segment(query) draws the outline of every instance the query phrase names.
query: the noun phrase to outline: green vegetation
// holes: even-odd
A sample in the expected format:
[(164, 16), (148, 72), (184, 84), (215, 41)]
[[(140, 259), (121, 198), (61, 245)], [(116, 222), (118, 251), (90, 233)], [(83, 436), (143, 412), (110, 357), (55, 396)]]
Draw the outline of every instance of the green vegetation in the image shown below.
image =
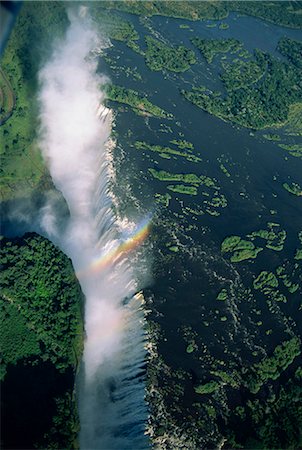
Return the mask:
[[(10, 240), (5, 238), (1, 240), (0, 262), (2, 267), (1, 276), (0, 334), (1, 360), (1, 380), (11, 390), (14, 383), (9, 374), (19, 372), (26, 375), (21, 384), (22, 388), (32, 393), (34, 402), (38, 392), (40, 402), (45, 403), (45, 411), (41, 420), (41, 428), (36, 426), (36, 409), (26, 405), (26, 411), (35, 423), (33, 424), (19, 416), (16, 412), (24, 411), (24, 405), (19, 403), (22, 399), (11, 400), (10, 395), (4, 399), (4, 409), (10, 410), (14, 408), (16, 428), (25, 423), (30, 426), (26, 434), (28, 448), (78, 448), (77, 440), (79, 429), (79, 421), (76, 403), (74, 396), (74, 376), (80, 362), (83, 347), (82, 292), (74, 274), (72, 265), (68, 258), (48, 240), (31, 232), (23, 237)], [(6, 432), (4, 439), (12, 439)], [(23, 438), (20, 435), (20, 443), (24, 445)], [(28, 400), (28, 392), (24, 398)]]
[(267, 134), (263, 134), (263, 137), (268, 140), (275, 141), (280, 141), (281, 139), (279, 135), (274, 133), (269, 133)]
[[(298, 103), (290, 104), (289, 109), (288, 120), (285, 127), (285, 133), (292, 136), (302, 136), (302, 102)], [(281, 147), (288, 151), (293, 156), (302, 157), (302, 150), (301, 146), (297, 145), (297, 148), (292, 150), (285, 147)]]
[(302, 69), (302, 42), (297, 41), (289, 38), (283, 37), (279, 41), (278, 45), (277, 50), (282, 54), (288, 58), (290, 62), (297, 66), (300, 69)]
[(254, 280), (253, 285), (255, 289), (259, 289), (263, 290), (265, 288), (278, 287), (278, 281), (276, 277), (273, 273), (265, 271), (262, 271), (256, 279)]
[(215, 376), (220, 378), (222, 384), (224, 385), (228, 385), (234, 388), (238, 388), (240, 384), (240, 378), (239, 373), (235, 371), (230, 374), (227, 373), (221, 370), (216, 370), (218, 371), (211, 371), (211, 374)]
[[(206, 196), (207, 200), (202, 201), (206, 207), (206, 211), (209, 215), (216, 216), (221, 215), (215, 208), (225, 208), (227, 205), (227, 198), (216, 190), (220, 188), (217, 187), (214, 180), (204, 175), (199, 176), (193, 173), (187, 174), (177, 173), (173, 173), (162, 170), (157, 170), (149, 167), (149, 171), (155, 179), (165, 182), (175, 181), (190, 184), (193, 186), (177, 185), (171, 185), (166, 188), (174, 192), (185, 194), (197, 195), (197, 188), (201, 185), (215, 190), (215, 192), (211, 198), (208, 192), (201, 193)], [(205, 213), (199, 208), (195, 210), (186, 206), (183, 210), (184, 214), (188, 214), (190, 212), (193, 214), (200, 215)]]
[(39, 356), (44, 361), (51, 361), (60, 371), (64, 371), (70, 366), (76, 367), (81, 354), (83, 341), (83, 335), (81, 313), (81, 291), (75, 279), (70, 261), (52, 244), (47, 240), (35, 234), (28, 234), (24, 238), (11, 241), (3, 238), (0, 255), (2, 267), (1, 278), (2, 305), (1, 314), (2, 325), (0, 336), (4, 367), (9, 364), (15, 364), (18, 360), (33, 355)]
[(302, 28), (301, 10), (299, 4), (290, 1), (285, 9), (283, 4), (278, 1), (267, 2), (251, 1), (247, 2), (237, 1), (221, 1), (209, 2), (197, 1), (199, 2), (186, 1), (180, 2), (176, 0), (164, 2), (160, 1), (114, 1), (110, 1), (102, 2), (102, 7), (121, 10), (129, 13), (147, 16), (159, 15), (173, 17), (182, 18), (196, 21), (197, 20), (211, 19), (218, 20), (225, 19), (229, 13), (234, 11), (243, 14), (254, 16), (273, 23), (293, 28)]
[(291, 365), (295, 358), (301, 354), (300, 344), (301, 344), (299, 337), (293, 337), (293, 338), (280, 344), (275, 348), (271, 357), (266, 357), (259, 363), (252, 366), (250, 370), (251, 374), (247, 374), (244, 382), (247, 388), (255, 395), (268, 380), (275, 380), (279, 378), (280, 374), (286, 370)]
[(173, 192), (178, 193), (190, 195), (197, 195), (197, 188), (192, 186), (188, 186), (180, 184), (178, 185), (168, 185), (167, 188), (168, 189)]
[(18, 310), (18, 306), (13, 303), (10, 299), (3, 294), (1, 300), (0, 313), (0, 345), (2, 353), (1, 370), (1, 379), (4, 378), (6, 371), (6, 366), (9, 364), (15, 364), (20, 359), (35, 355), (39, 355), (41, 352), (40, 346), (35, 333), (28, 325), (26, 319), (22, 316)]
[(169, 247), (168, 247), (170, 251), (171, 251), (175, 253), (177, 253), (179, 250), (180, 249), (176, 246), (171, 246)]
[(211, 394), (219, 389), (220, 385), (220, 383), (213, 380), (205, 384), (202, 384), (198, 386), (194, 387), (195, 392), (199, 394)]
[(98, 2), (92, 2), (89, 6), (91, 16), (98, 26), (101, 26), (103, 32), (111, 39), (123, 42), (125, 42), (127, 46), (135, 51), (140, 54), (144, 54), (139, 47), (137, 41), (139, 40), (139, 36), (132, 23), (128, 22), (124, 20), (117, 14), (109, 13), (102, 8), (100, 8)]
[(221, 253), (228, 253), (232, 252), (231, 259), (230, 257), (231, 262), (239, 262), (248, 259), (255, 259), (259, 253), (264, 249), (262, 248), (256, 248), (252, 242), (241, 239), (239, 236), (232, 236), (225, 238), (221, 245)]
[(200, 158), (193, 154), (191, 149), (186, 150), (188, 151), (177, 150), (170, 147), (164, 147), (157, 145), (152, 145), (145, 143), (147, 142), (140, 141), (136, 141), (134, 144), (135, 148), (139, 150), (147, 150), (158, 153), (161, 157), (171, 156), (170, 155), (183, 157), (187, 159), (189, 161), (196, 162), (196, 163), (201, 161), (201, 158)]
[(171, 140), (170, 143), (175, 145), (176, 146), (181, 150), (185, 150), (186, 149), (194, 151), (194, 147), (192, 143), (185, 140), (179, 140), (173, 139), (175, 140)]
[(160, 118), (167, 118), (172, 116), (159, 107), (153, 104), (145, 97), (136, 91), (131, 89), (127, 89), (121, 86), (113, 85), (106, 85), (106, 94), (108, 99), (112, 101), (128, 105), (132, 108), (133, 111), (141, 115), (153, 116)]
[(194, 341), (193, 341), (189, 343), (186, 349), (186, 352), (190, 354), (190, 353), (194, 352), (195, 348), (196, 350), (196, 345)]
[(221, 245), (221, 253), (233, 253), (230, 258), (231, 262), (239, 262), (246, 259), (253, 259), (257, 257), (258, 253), (262, 251), (264, 247), (256, 247), (253, 241), (257, 238), (266, 239), (266, 248), (277, 251), (282, 251), (286, 237), (286, 231), (280, 229), (280, 225), (269, 221), (267, 230), (254, 231), (246, 236), (251, 240), (245, 240), (238, 236), (230, 236), (224, 239)]
[(295, 257), (295, 260), (302, 260), (302, 249), (297, 249), (296, 252), (294, 259)]
[(195, 174), (178, 174), (172, 173), (162, 170), (157, 171), (157, 170), (150, 168), (149, 171), (153, 176), (155, 178), (161, 181), (178, 181), (182, 182), (196, 185), (200, 184), (200, 178)]
[(238, 60), (231, 63), (223, 62), (222, 64), (224, 71), (220, 77), (226, 87), (227, 91), (231, 91), (240, 89), (256, 83), (261, 79), (265, 72), (265, 68), (261, 67), (254, 61), (248, 61)]
[(234, 53), (238, 51), (242, 48), (242, 44), (237, 40), (232, 38), (226, 39), (208, 39), (192, 38), (191, 40), (193, 44), (197, 47), (208, 63), (212, 63), (213, 60), (216, 55), (222, 53), (226, 53), (230, 52)]
[(216, 196), (213, 196), (211, 200), (209, 201), (205, 200), (204, 203), (206, 205), (211, 206), (215, 208), (219, 208), (220, 207), (225, 208), (227, 205), (227, 201), (225, 196), (224, 195), (224, 194), (215, 193)]
[(226, 167), (221, 163), (219, 166), (221, 170), (227, 177), (231, 177), (231, 175)]
[(262, 251), (264, 249), (262, 248), (252, 248), (250, 249), (246, 249), (236, 250), (232, 256), (230, 257), (231, 262), (240, 262), (244, 260), (250, 259), (254, 259), (257, 257), (258, 253)]
[(223, 288), (218, 294), (216, 298), (218, 299), (216, 300), (222, 301), (226, 301), (228, 297), (228, 295), (227, 290)]
[(294, 269), (290, 274), (287, 268), (283, 266), (279, 266), (278, 268), (277, 266), (276, 272), (278, 276), (282, 281), (284, 285), (288, 290), (291, 293), (295, 293), (299, 288), (299, 284), (292, 281), (292, 277), (294, 276)]
[(203, 175), (201, 175), (200, 178), (200, 180), (202, 184), (203, 185), (210, 188), (217, 189), (219, 190), (220, 189), (217, 185), (215, 180), (207, 176)]
[(253, 241), (256, 237), (266, 240), (266, 247), (272, 250), (276, 251), (280, 251), (283, 249), (286, 238), (286, 231), (281, 229), (279, 224), (272, 222), (267, 223), (268, 230), (263, 230), (254, 231), (246, 236)]
[(302, 158), (302, 146), (299, 144), (278, 144), (282, 149), (287, 150), (290, 155), (295, 157)]
[[(77, 402), (74, 394), (70, 392), (67, 392), (61, 397), (54, 399), (56, 407), (55, 414), (52, 419), (52, 425), (49, 431), (43, 436), (43, 440), (35, 447), (40, 448), (59, 449), (57, 448), (72, 449), (78, 449), (78, 444), (77, 440), (80, 430), (80, 426), (77, 407)], [(60, 442), (60, 447), (58, 447), (58, 442)]]
[[(1, 170), (0, 200), (6, 200), (31, 193), (36, 188), (43, 189), (42, 181), (45, 174), (45, 168), (39, 150), (35, 144), (35, 133), (38, 126), (36, 119), (35, 91), (37, 84), (37, 73), (40, 66), (40, 48), (47, 48), (46, 43), (63, 32), (68, 22), (65, 6), (60, 2), (55, 1), (50, 4), (41, 2), (38, 7), (34, 2), (26, 2), (23, 6), (12, 32), (6, 48), (1, 60), (1, 64), (5, 69), (5, 89), (4, 84), (4, 73), (0, 74), (0, 87), (5, 97), (5, 111), (1, 110), (1, 120), (6, 119), (0, 128), (0, 138), (3, 143), (1, 147)], [(15, 103), (14, 109), (9, 112), (13, 101), (13, 95)]]
[[(258, 439), (257, 443), (266, 449), (273, 448), (277, 449), (282, 448), (295, 449), (301, 447), (299, 431), (302, 425), (302, 421), (300, 411), (300, 405), (302, 401), (302, 391), (301, 387), (296, 380), (290, 379), (281, 388), (277, 395), (274, 394), (269, 396), (269, 404), (265, 397), (253, 401), (248, 400), (246, 407), (246, 416), (251, 420)], [(278, 432), (282, 429), (282, 433)]]
[[(220, 75), (226, 89), (226, 96), (222, 97), (220, 92), (206, 93), (204, 89), (194, 88), (190, 91), (180, 91), (185, 98), (202, 109), (224, 120), (233, 122), (249, 128), (260, 129), (276, 126), (283, 126), (290, 123), (290, 108), (301, 101), (301, 89), (299, 69), (293, 64), (281, 61), (266, 53), (256, 49), (254, 53), (255, 61), (247, 61), (236, 60), (232, 64), (223, 63), (224, 72)], [(207, 60), (211, 61), (215, 52), (222, 51), (228, 52), (232, 43), (227, 40), (201, 40), (197, 38), (193, 42), (200, 47)], [(250, 88), (251, 83), (256, 83), (254, 89)], [(232, 47), (237, 48), (235, 44), (235, 40)]]
[(287, 299), (277, 288), (279, 284), (278, 280), (274, 273), (266, 271), (262, 271), (254, 281), (253, 284), (254, 289), (259, 290), (267, 297), (269, 301), (272, 300), (277, 302), (281, 302), (286, 303)]
[(283, 183), (283, 185), (284, 189), (288, 191), (290, 193), (296, 196), (302, 196), (302, 189), (300, 185), (298, 183), (292, 182), (291, 184), (285, 183)]
[(12, 115), (15, 104), (15, 97), (10, 83), (4, 73), (2, 69), (0, 67), (0, 126)]
[(147, 36), (146, 39), (147, 49), (145, 54), (145, 58), (147, 66), (152, 70), (156, 71), (160, 71), (167, 70), (175, 72), (183, 72), (189, 69), (191, 65), (196, 62), (195, 55), (193, 51), (188, 49), (183, 46), (175, 47), (171, 47), (157, 40), (150, 36)]
[[(301, 249), (297, 249), (295, 255), (294, 259), (299, 261), (302, 260), (302, 248)], [(302, 232), (301, 230), (298, 234), (299, 242), (300, 240), (300, 245), (302, 246)]]
[(226, 23), (222, 23), (219, 25), (219, 29), (225, 30), (229, 28), (229, 25)]

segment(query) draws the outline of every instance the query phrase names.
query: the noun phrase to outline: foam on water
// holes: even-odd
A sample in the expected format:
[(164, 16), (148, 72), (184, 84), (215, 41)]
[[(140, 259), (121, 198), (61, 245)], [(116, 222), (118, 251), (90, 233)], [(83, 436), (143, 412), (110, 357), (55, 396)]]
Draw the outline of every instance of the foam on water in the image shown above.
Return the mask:
[[(144, 399), (144, 361), (145, 357), (142, 302), (142, 296), (137, 294), (138, 288), (131, 264), (131, 253), (147, 235), (149, 218), (145, 219), (137, 226), (126, 221), (117, 221), (113, 212), (109, 186), (112, 169), (108, 142), (111, 130), (111, 112), (101, 106), (104, 99), (99, 86), (108, 80), (96, 74), (96, 60), (92, 56), (92, 50), (103, 45), (82, 8), (80, 15), (74, 13), (70, 14), (70, 26), (63, 41), (57, 44), (50, 59), (40, 71), (40, 90), (39, 94), (41, 127), (40, 143), (54, 183), (66, 199), (70, 212), (70, 218), (63, 234), (55, 237), (64, 251), (71, 258), (85, 297), (85, 331), (86, 335), (82, 367), (79, 378), (80, 443), (81, 449), (140, 449), (148, 446), (144, 433), (147, 411)], [(46, 207), (47, 223), (51, 223), (50, 209)]]

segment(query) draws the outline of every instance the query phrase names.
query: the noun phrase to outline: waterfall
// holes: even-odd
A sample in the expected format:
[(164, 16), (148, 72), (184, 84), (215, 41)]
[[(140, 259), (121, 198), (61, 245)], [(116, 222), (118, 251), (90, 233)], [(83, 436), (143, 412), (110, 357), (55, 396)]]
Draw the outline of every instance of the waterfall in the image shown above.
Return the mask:
[(109, 81), (96, 73), (97, 63), (91, 52), (102, 44), (83, 8), (80, 14), (70, 13), (70, 25), (64, 39), (56, 44), (51, 57), (40, 71), (40, 89), (39, 93), (41, 126), (40, 144), (54, 183), (62, 193), (69, 207), (70, 215), (65, 231), (55, 237), (63, 250), (71, 259), (85, 298), (85, 340), (82, 366), (79, 377), (80, 448), (84, 450), (90, 449), (119, 450), (148, 448), (148, 442), (144, 434), (147, 409), (144, 398), (144, 362), (145, 358), (142, 301), (135, 278), (134, 270), (131, 266), (131, 250), (140, 243), (147, 234), (148, 218), (138, 225), (124, 221), (119, 221), (113, 211), (110, 190), (110, 178), (111, 152), (109, 139), (111, 130), (111, 112), (102, 106), (104, 99), (100, 86)]

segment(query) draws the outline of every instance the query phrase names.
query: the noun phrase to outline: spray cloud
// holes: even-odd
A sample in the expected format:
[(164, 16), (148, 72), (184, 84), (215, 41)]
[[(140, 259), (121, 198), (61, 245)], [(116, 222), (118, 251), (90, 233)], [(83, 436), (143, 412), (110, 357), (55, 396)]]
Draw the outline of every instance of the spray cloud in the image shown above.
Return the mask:
[[(51, 58), (40, 72), (40, 113), (41, 125), (40, 142), (55, 185), (62, 193), (69, 207), (70, 217), (64, 233), (57, 237), (61, 247), (71, 258), (85, 297), (85, 330), (86, 334), (82, 370), (79, 379), (79, 405), (81, 429), (80, 446), (84, 449), (139, 449), (147, 447), (144, 435), (144, 424), (146, 417), (146, 406), (144, 400), (144, 385), (142, 376), (144, 359), (143, 315), (140, 306), (140, 298), (135, 294), (137, 288), (127, 256), (129, 249), (134, 246), (137, 235), (143, 236), (144, 232), (134, 226), (134, 233), (123, 243), (120, 227), (113, 213), (109, 189), (110, 176), (108, 139), (111, 131), (111, 112), (102, 106), (103, 96), (100, 87), (107, 79), (96, 74), (96, 61), (91, 56), (91, 51), (102, 43), (82, 8), (81, 15), (70, 13), (70, 25), (65, 37), (56, 47)], [(46, 207), (44, 219), (53, 232), (50, 209)]]

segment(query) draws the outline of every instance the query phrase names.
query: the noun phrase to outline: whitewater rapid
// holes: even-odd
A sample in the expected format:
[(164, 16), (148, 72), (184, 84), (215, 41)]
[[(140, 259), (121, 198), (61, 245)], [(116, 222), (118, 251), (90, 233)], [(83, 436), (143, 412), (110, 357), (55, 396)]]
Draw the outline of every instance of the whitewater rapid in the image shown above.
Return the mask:
[(70, 13), (70, 25), (64, 39), (56, 44), (51, 57), (40, 71), (40, 89), (39, 93), (41, 126), (40, 144), (54, 184), (62, 193), (68, 205), (70, 216), (64, 232), (58, 233), (50, 210), (45, 207), (45, 216), (42, 221), (49, 236), (58, 242), (62, 249), (71, 259), (85, 298), (85, 340), (82, 366), (79, 377), (80, 448), (84, 450), (91, 449), (120, 450), (148, 448), (148, 444), (144, 434), (147, 410), (144, 398), (144, 362), (145, 358), (142, 297), (135, 294), (138, 288), (131, 262), (131, 250), (137, 238), (136, 224), (118, 220), (113, 211), (110, 190), (112, 157), (109, 142), (112, 114), (102, 106), (104, 95), (100, 88), (108, 80), (96, 73), (98, 61), (91, 51), (102, 46), (102, 42), (82, 9), (82, 14)]

